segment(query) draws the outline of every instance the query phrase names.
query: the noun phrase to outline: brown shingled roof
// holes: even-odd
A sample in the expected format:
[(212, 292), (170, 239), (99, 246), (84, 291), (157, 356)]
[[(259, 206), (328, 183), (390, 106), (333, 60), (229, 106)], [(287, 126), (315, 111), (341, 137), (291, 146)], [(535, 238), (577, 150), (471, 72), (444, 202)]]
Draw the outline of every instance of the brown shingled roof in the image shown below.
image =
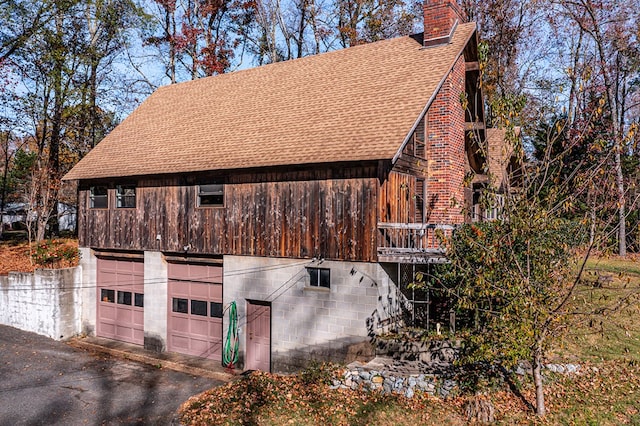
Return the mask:
[(327, 162), (392, 159), (430, 99), (476, 29), (474, 23), (458, 25), (451, 44), (424, 49), (417, 37), (401, 37), (327, 53), (159, 88), (105, 138), (65, 176), (66, 180), (157, 174)]

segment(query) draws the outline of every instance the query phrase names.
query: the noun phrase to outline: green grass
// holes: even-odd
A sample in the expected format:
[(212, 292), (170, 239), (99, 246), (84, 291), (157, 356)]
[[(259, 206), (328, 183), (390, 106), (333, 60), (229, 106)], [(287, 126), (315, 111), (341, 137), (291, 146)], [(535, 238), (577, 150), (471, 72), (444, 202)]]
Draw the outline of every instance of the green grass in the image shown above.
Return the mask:
[(592, 257), (587, 261), (586, 270), (596, 272), (600, 271), (626, 275), (629, 276), (640, 276), (640, 262), (632, 259), (626, 259), (602, 257)]
[[(558, 346), (566, 356), (572, 356), (587, 361), (631, 361), (640, 363), (640, 268), (635, 260), (608, 259), (593, 258), (588, 263), (582, 284), (577, 290), (571, 306), (577, 311), (588, 311), (599, 307), (604, 311), (600, 314), (581, 318), (582, 321), (572, 324), (569, 332)], [(600, 279), (604, 271), (611, 277), (610, 281)]]

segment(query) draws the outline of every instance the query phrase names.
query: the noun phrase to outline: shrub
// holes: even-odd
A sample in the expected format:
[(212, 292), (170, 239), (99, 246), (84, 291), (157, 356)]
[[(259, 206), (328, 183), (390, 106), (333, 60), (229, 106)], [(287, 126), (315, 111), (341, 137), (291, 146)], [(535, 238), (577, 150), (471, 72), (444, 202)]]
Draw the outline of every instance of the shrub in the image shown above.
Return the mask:
[(37, 245), (32, 253), (32, 259), (35, 264), (42, 267), (53, 268), (67, 267), (76, 265), (80, 258), (80, 253), (78, 248), (63, 241), (57, 240), (44, 240), (37, 244)]

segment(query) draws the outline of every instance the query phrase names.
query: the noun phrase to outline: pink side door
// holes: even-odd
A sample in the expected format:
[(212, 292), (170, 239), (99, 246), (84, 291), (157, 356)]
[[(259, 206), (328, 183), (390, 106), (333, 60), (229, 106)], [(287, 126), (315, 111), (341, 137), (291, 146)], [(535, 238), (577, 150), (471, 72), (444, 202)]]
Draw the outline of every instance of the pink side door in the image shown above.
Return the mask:
[(271, 307), (269, 303), (251, 302), (247, 301), (247, 316), (246, 339), (246, 361), (245, 369), (252, 370), (270, 371), (271, 364), (271, 360), (270, 356), (271, 350), (270, 344), (271, 340)]

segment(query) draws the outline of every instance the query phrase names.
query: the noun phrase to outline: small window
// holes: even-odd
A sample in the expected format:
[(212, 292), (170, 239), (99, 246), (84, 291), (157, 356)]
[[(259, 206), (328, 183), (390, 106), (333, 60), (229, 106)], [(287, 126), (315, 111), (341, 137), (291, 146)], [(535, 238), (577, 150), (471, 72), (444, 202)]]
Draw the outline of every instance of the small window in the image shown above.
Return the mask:
[(425, 178), (416, 178), (415, 195), (415, 223), (424, 223), (425, 215), (424, 207), (425, 205), (424, 201), (425, 189)]
[(139, 293), (135, 293), (134, 298), (134, 306), (139, 307), (144, 307), (144, 295)]
[(423, 118), (420, 122), (415, 131), (413, 136), (414, 148), (414, 156), (425, 159), (426, 157), (425, 131), (425, 119)]
[(224, 206), (224, 184), (209, 184), (207, 185), (199, 185), (198, 188), (199, 206)]
[(108, 208), (108, 192), (107, 187), (103, 186), (95, 186), (90, 188), (90, 208), (97, 208), (95, 209), (104, 208)]
[(222, 318), (223, 316), (223, 304), (218, 302), (210, 302), (210, 313), (211, 317), (218, 318)]
[(191, 300), (191, 315), (207, 316), (207, 301)]
[(136, 208), (136, 190), (135, 186), (128, 186), (118, 185), (116, 188), (116, 204), (117, 208)]
[(173, 298), (172, 301), (172, 308), (173, 312), (182, 313), (188, 313), (188, 301), (187, 299), (177, 298)]
[(104, 302), (115, 303), (115, 290), (103, 289), (101, 289), (101, 301)]
[(129, 305), (129, 307), (132, 303), (132, 293), (130, 292), (118, 291), (118, 299), (117, 304)]
[(306, 268), (309, 274), (310, 280), (310, 287), (319, 287), (330, 288), (330, 270), (322, 268)]

